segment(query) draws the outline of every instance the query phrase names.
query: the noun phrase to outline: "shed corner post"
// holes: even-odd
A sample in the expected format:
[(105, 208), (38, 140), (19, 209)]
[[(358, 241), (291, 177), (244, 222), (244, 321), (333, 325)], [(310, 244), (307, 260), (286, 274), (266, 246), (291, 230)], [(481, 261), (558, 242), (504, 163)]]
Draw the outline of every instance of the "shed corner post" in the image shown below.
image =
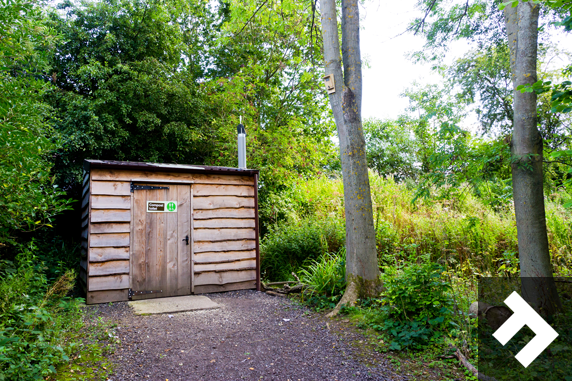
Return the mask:
[(261, 277), (260, 255), (260, 251), (259, 222), (259, 217), (258, 194), (258, 179), (259, 175), (257, 172), (254, 176), (254, 180), (255, 210), (255, 223), (256, 245), (256, 290), (261, 292), (261, 281), (260, 277)]

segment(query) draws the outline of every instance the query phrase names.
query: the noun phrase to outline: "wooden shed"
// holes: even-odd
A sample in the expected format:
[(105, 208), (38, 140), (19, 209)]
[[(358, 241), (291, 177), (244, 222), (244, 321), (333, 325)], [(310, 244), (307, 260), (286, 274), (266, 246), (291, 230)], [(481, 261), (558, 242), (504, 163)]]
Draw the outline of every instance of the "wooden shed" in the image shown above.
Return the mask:
[(258, 214), (258, 171), (219, 167), (94, 160), (85, 160), (82, 200), (82, 256), (80, 274), (86, 293), (87, 304), (247, 289), (260, 289)]

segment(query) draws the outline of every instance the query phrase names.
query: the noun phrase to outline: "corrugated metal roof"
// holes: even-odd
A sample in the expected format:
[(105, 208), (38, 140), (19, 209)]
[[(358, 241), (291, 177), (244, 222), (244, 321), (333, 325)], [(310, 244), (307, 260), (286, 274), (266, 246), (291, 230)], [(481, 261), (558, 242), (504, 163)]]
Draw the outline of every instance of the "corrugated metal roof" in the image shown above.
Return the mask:
[(93, 168), (126, 169), (148, 171), (182, 172), (187, 173), (226, 173), (236, 175), (242, 175), (251, 176), (259, 173), (259, 170), (247, 169), (242, 169), (227, 167), (221, 167), (183, 164), (159, 163), (138, 162), (126, 161), (104, 160), (84, 160), (84, 169), (88, 171)]

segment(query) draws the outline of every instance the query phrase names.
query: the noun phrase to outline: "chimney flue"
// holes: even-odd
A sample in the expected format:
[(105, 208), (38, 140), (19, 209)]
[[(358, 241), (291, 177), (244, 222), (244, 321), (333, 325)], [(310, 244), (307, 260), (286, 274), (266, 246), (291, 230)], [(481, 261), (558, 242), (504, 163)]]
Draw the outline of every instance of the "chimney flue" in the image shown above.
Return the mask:
[(241, 123), (237, 126), (238, 138), (238, 168), (241, 169), (246, 169), (246, 133), (244, 125)]

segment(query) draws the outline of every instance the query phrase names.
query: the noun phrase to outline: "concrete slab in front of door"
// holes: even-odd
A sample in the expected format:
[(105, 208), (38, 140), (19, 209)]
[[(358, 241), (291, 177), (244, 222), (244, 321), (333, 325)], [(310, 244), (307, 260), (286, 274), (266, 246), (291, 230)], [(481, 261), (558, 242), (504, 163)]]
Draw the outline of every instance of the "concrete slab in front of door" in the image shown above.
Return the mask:
[(135, 315), (157, 314), (172, 313), (190, 311), (214, 309), (221, 307), (206, 296), (187, 295), (189, 296), (185, 296), (160, 298), (132, 301), (128, 303), (134, 310)]

